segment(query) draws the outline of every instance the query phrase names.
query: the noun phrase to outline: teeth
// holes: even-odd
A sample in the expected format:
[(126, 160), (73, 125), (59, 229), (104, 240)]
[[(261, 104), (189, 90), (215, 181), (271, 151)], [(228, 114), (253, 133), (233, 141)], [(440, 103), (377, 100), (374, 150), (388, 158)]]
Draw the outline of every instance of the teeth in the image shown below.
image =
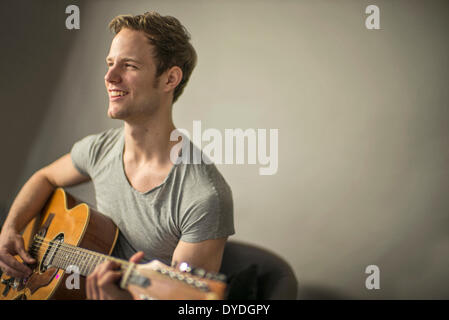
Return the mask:
[(127, 94), (126, 92), (122, 91), (111, 91), (110, 94), (111, 92), (111, 96), (115, 97), (116, 96), (123, 96)]

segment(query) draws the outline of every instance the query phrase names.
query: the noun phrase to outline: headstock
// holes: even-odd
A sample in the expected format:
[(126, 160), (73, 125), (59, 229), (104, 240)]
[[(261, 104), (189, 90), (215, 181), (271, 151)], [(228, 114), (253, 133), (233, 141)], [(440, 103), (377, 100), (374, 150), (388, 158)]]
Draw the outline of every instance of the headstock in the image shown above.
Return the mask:
[(194, 268), (185, 263), (181, 263), (178, 269), (168, 266), (157, 260), (154, 260), (148, 263), (140, 265), (130, 264), (123, 276), (121, 286), (128, 289), (135, 299), (181, 300), (219, 300), (224, 298), (226, 287), (225, 276), (220, 274), (209, 273), (202, 269)]

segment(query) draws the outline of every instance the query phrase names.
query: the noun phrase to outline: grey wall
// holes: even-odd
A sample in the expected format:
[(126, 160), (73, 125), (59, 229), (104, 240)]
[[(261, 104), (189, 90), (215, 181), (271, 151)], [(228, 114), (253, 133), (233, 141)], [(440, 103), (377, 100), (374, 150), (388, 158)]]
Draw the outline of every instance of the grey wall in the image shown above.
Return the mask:
[[(64, 78), (74, 76), (64, 73), (66, 63), (69, 58), (71, 47), (80, 34), (71, 32), (65, 28), (65, 9), (69, 1), (3, 1), (0, 13), (1, 44), (0, 57), (1, 63), (0, 89), (2, 95), (0, 136), (2, 149), (1, 158), (0, 209), (9, 207), (13, 196), (17, 193), (25, 178), (34, 170), (43, 165), (52, 158), (63, 153), (64, 149), (58, 148), (74, 138), (69, 135), (64, 142), (58, 136), (62, 134), (55, 127), (57, 123), (50, 125), (53, 135), (47, 136), (45, 141), (40, 140), (40, 149), (36, 149), (36, 144), (45, 121), (51, 111), (51, 107), (55, 105), (54, 96)], [(61, 104), (61, 111), (65, 112), (66, 104)], [(71, 3), (81, 3), (79, 0)], [(0, 220), (3, 222), (3, 213)]]
[[(104, 61), (112, 37), (106, 27), (111, 18), (120, 13), (141, 13), (152, 9), (179, 18), (190, 31), (199, 56), (199, 63), (184, 94), (174, 106), (175, 125), (192, 131), (192, 120), (201, 120), (204, 128), (275, 128), (279, 129), (279, 170), (274, 176), (259, 176), (258, 165), (219, 165), (220, 169), (234, 191), (236, 239), (255, 243), (277, 252), (292, 265), (300, 282), (300, 298), (362, 298), (366, 299), (449, 298), (449, 234), (448, 159), (449, 115), (447, 17), (449, 6), (446, 1), (245, 1), (98, 1), (8, 1), (11, 14), (0, 20), (4, 34), (1, 55), (3, 100), (1, 104), (3, 125), (0, 137), (3, 148), (0, 203), (7, 208), (18, 189), (34, 171), (70, 150), (72, 143), (86, 135), (122, 124), (106, 117), (107, 97), (103, 82), (106, 67)], [(81, 30), (66, 31), (64, 8), (69, 4), (79, 4), (81, 11)], [(366, 30), (365, 25), (365, 7), (376, 3), (381, 9), (381, 30)], [(368, 291), (365, 287), (365, 267), (372, 264), (379, 266), (381, 274), (381, 290)], [(94, 200), (92, 186), (75, 187), (72, 192), (90, 202)]]

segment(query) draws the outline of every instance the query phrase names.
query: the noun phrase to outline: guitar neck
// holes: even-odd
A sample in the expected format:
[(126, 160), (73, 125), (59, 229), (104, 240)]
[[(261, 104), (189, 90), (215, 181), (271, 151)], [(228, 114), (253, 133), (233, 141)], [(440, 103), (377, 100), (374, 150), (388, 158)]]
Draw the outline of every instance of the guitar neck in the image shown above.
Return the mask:
[(34, 252), (39, 252), (42, 246), (43, 252), (47, 252), (43, 259), (44, 265), (49, 266), (53, 266), (68, 271), (77, 272), (81, 275), (86, 276), (93, 272), (96, 266), (106, 261), (113, 261), (121, 265), (122, 270), (126, 270), (131, 264), (127, 261), (102, 254), (86, 249), (77, 247), (63, 242), (53, 241), (46, 242), (43, 238), (36, 236), (37, 240), (41, 241), (38, 250), (34, 247)]
[(186, 297), (190, 297), (194, 299), (221, 299), (224, 295), (224, 291), (226, 286), (223, 280), (213, 280), (220, 275), (205, 273), (203, 278), (193, 275), (188, 272), (181, 271), (167, 266), (156, 260), (153, 261), (143, 266), (130, 262), (93, 251), (68, 244), (62, 241), (54, 240), (49, 241), (40, 236), (35, 236), (35, 240), (29, 251), (32, 256), (42, 262), (43, 266), (49, 268), (54, 267), (65, 270), (67, 272), (76, 272), (83, 276), (87, 276), (93, 272), (96, 266), (106, 261), (113, 261), (119, 264), (122, 271), (122, 277), (120, 283), (120, 287), (124, 289), (127, 288), (134, 294), (152, 297), (183, 299)]

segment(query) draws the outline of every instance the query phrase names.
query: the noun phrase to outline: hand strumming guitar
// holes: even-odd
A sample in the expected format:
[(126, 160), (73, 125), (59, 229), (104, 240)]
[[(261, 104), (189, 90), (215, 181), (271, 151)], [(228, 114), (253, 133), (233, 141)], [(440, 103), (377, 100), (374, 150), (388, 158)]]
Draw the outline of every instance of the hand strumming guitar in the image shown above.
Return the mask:
[(14, 230), (8, 228), (4, 228), (0, 235), (0, 267), (3, 272), (10, 276), (17, 278), (26, 278), (31, 274), (32, 270), (24, 264), (19, 262), (14, 256), (19, 255), (26, 263), (31, 264), (36, 262), (26, 251), (24, 247), (24, 241), (22, 236)]
[[(118, 284), (122, 274), (120, 270), (120, 264), (112, 261), (106, 261), (96, 267), (92, 273), (87, 278), (86, 287), (87, 299), (94, 300), (129, 300), (133, 299), (131, 294), (126, 290), (121, 289)], [(132, 256), (129, 261), (137, 264), (143, 257), (144, 253), (140, 251)]]

